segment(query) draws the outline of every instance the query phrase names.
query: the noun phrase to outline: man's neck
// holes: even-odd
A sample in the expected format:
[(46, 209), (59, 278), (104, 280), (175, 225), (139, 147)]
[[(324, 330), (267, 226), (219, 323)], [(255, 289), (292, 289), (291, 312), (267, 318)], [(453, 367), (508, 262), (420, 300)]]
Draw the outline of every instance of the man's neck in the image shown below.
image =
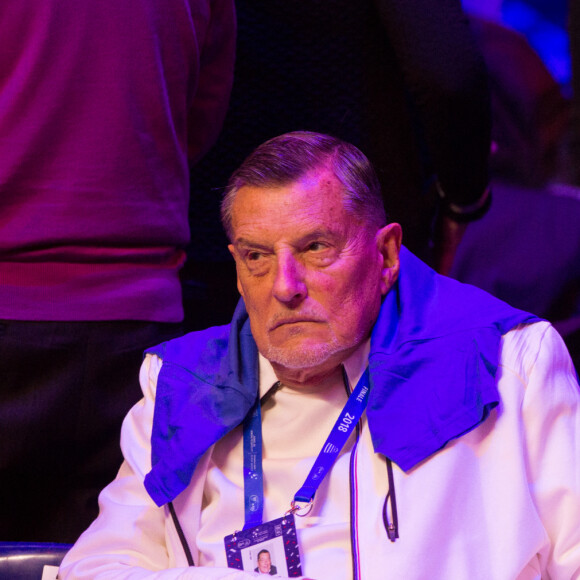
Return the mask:
[(289, 389), (305, 393), (314, 392), (323, 392), (342, 381), (342, 366), (340, 365), (326, 371), (318, 373), (288, 373), (280, 372), (274, 367), (275, 372), (278, 379), (283, 386)]
[(322, 389), (329, 383), (334, 384), (338, 381), (342, 380), (342, 364), (355, 352), (359, 349), (360, 345), (356, 345), (332, 355), (327, 359), (314, 366), (299, 368), (291, 368), (283, 366), (275, 362), (271, 363), (274, 370), (279, 381), (285, 385), (296, 390), (315, 389)]
[(337, 383), (343, 384), (343, 364), (346, 369), (349, 379), (353, 385), (357, 382), (368, 363), (368, 355), (371, 341), (367, 340), (350, 352), (346, 353), (343, 359), (323, 367), (304, 369), (288, 369), (271, 363), (260, 355), (260, 377), (261, 397), (277, 379), (286, 388), (304, 393), (315, 392), (321, 392), (334, 387)]

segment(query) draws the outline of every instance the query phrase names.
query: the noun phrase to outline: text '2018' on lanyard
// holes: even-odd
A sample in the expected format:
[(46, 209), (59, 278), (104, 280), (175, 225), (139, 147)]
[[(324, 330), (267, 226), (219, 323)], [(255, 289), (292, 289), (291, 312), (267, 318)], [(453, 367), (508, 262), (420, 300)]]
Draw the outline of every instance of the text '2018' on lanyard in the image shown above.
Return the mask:
[[(301, 508), (296, 504), (301, 503), (310, 504), (314, 499), (315, 493), (334, 463), (349, 437), (355, 428), (367, 405), (370, 386), (369, 371), (367, 367), (347, 401), (332, 429), (302, 486), (296, 493), (290, 505), (290, 511), (294, 512)], [(258, 400), (252, 412), (245, 420), (243, 433), (244, 465), (245, 529), (262, 524), (264, 498), (263, 494), (262, 441), (260, 402)]]

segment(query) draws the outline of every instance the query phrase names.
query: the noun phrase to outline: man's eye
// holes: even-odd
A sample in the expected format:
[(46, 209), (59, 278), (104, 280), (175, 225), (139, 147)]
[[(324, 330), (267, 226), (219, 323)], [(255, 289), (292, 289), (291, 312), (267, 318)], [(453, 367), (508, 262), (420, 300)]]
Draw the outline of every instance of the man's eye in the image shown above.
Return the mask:
[(327, 246), (321, 242), (313, 242), (309, 244), (307, 250), (317, 252), (326, 249)]
[(251, 262), (255, 262), (259, 260), (263, 257), (263, 253), (256, 251), (251, 251), (247, 253), (247, 260)]

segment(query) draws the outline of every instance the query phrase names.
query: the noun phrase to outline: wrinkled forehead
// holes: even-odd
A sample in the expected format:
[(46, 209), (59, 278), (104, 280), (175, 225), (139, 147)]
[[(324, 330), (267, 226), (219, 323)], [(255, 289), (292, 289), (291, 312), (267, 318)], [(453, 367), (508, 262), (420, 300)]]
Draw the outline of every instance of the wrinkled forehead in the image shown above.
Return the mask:
[(284, 185), (260, 186), (243, 186), (238, 191), (232, 207), (232, 227), (234, 231), (234, 238), (238, 237), (240, 229), (260, 225), (285, 225), (303, 220), (313, 223), (319, 221), (327, 225), (330, 220), (351, 221), (352, 217), (345, 202), (344, 187), (330, 170), (309, 172), (297, 180)]

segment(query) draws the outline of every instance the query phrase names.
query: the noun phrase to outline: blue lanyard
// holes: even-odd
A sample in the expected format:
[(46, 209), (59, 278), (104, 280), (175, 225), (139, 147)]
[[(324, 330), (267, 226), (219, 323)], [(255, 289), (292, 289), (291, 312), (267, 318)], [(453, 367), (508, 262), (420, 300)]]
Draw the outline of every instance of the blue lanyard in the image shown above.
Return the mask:
[[(347, 401), (302, 486), (296, 493), (292, 505), (296, 502), (309, 502), (313, 501), (316, 491), (336, 460), (340, 452), (355, 428), (367, 405), (370, 386), (369, 371), (367, 367)], [(263, 495), (262, 445), (260, 402), (258, 400), (255, 406), (244, 422), (243, 434), (244, 458), (245, 529), (262, 524), (264, 496)]]
[(262, 524), (263, 504), (264, 500), (263, 493), (262, 450), (261, 407), (259, 398), (251, 412), (246, 418), (243, 425), (244, 486), (245, 523), (244, 530)]

